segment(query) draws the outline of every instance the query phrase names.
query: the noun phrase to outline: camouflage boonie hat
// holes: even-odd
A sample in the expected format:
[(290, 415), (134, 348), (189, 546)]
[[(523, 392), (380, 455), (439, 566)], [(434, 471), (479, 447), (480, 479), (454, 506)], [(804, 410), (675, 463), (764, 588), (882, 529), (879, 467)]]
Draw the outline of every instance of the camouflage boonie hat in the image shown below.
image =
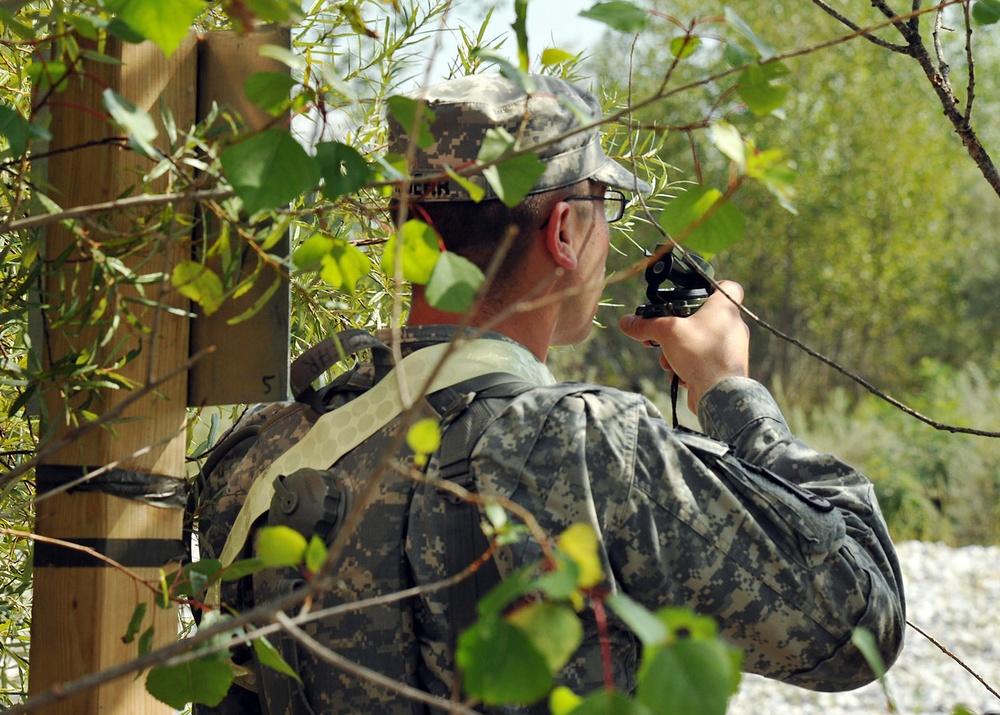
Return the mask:
[[(594, 96), (559, 78), (531, 75), (536, 90), (528, 95), (516, 84), (498, 74), (482, 74), (459, 78), (410, 93), (408, 97), (424, 100), (435, 116), (429, 130), (436, 140), (426, 149), (417, 149), (411, 172), (413, 179), (409, 194), (424, 201), (470, 201), (470, 194), (457, 182), (448, 178), (422, 182), (422, 177), (441, 174), (445, 165), (457, 171), (475, 164), (487, 130), (500, 127), (519, 139), (517, 149), (542, 144), (602, 117), (601, 106)], [(565, 187), (590, 178), (613, 188), (634, 192), (650, 193), (651, 187), (605, 154), (601, 146), (598, 127), (570, 135), (538, 149), (534, 153), (547, 167), (529, 193), (533, 194)], [(389, 115), (389, 151), (405, 155), (410, 142), (405, 129)], [(497, 198), (482, 174), (465, 177), (485, 190), (485, 198)]]

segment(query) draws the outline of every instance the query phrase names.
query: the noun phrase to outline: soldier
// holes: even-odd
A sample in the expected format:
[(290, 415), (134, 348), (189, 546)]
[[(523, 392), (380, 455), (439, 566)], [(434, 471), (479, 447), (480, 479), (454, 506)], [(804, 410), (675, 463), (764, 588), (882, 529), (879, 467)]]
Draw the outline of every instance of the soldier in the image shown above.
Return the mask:
[[(478, 364), (518, 378), (521, 387), (493, 404), (485, 423), (463, 432), (445, 420), (444, 445), (427, 466), (428, 475), (449, 478), (457, 472), (471, 491), (511, 499), (535, 516), (544, 533), (554, 537), (573, 524), (586, 523), (597, 533), (606, 589), (627, 594), (647, 607), (686, 606), (717, 619), (724, 639), (745, 651), (744, 670), (815, 690), (850, 690), (875, 678), (850, 636), (857, 626), (871, 631), (886, 664), (892, 664), (902, 646), (905, 617), (900, 568), (870, 481), (832, 455), (817, 453), (792, 435), (771, 394), (748, 376), (749, 332), (736, 305), (744, 298), (740, 285), (725, 280), (692, 317), (621, 318), (620, 329), (637, 341), (658, 346), (660, 365), (682, 381), (705, 434), (674, 429), (646, 398), (598, 385), (557, 383), (544, 365), (550, 346), (577, 343), (589, 334), (603, 285), (611, 224), (622, 217), (626, 193), (649, 188), (602, 152), (597, 128), (572, 131), (601, 117), (596, 98), (557, 78), (535, 77), (531, 95), (499, 75), (461, 78), (418, 92), (433, 113), (434, 144), (411, 153), (414, 183), (409, 210), (435, 227), (446, 248), (487, 269), (501, 250), (500, 267), (468, 322), (487, 331), (463, 342), (442, 371), (455, 374)], [(337, 568), (338, 588), (315, 608), (432, 584), (456, 573), (483, 550), (470, 548), (480, 518), (456, 521), (449, 500), (435, 487), (394, 474), (381, 477), (380, 489)], [(455, 683), (454, 640), (480, 594), (473, 578), (452, 587), (311, 623), (305, 630), (333, 652), (434, 696), (451, 699)], [(544, 163), (545, 170), (521, 205), (509, 209), (493, 196), (483, 176), (471, 176), (488, 194), (476, 204), (460, 181), (440, 179), (444, 165), (457, 170), (475, 163), (487, 131), (502, 126)], [(304, 680), (302, 695), (316, 712), (426, 713), (423, 704), (301, 649), (295, 661)], [(405, 362), (438, 355), (468, 317), (436, 310), (417, 284), (400, 345)], [(585, 639), (557, 680), (581, 695), (604, 686), (605, 667), (594, 613), (584, 610)], [(395, 430), (391, 421), (337, 461), (331, 471), (355, 494), (383, 461)], [(634, 634), (612, 618), (609, 635), (615, 686), (627, 692), (634, 688), (640, 647)], [(393, 364), (392, 353), (376, 349), (373, 360), (345, 378), (356, 394), (374, 394)], [(501, 577), (543, 556), (538, 543), (530, 539), (499, 549), (494, 560)], [(391, 150), (407, 154), (410, 143), (399, 125), (392, 125)], [(337, 396), (328, 409), (353, 399)], [(513, 706), (496, 712), (530, 712)]]

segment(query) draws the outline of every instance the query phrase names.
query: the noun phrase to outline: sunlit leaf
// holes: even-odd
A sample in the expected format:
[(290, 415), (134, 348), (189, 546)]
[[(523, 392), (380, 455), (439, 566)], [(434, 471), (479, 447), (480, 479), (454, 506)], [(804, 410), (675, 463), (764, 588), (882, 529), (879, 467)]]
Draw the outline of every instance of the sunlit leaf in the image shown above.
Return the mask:
[(357, 247), (349, 243), (335, 242), (326, 255), (322, 257), (320, 274), (324, 281), (340, 290), (352, 295), (356, 292), (358, 283), (371, 272), (372, 264), (367, 255)]
[(693, 186), (669, 202), (658, 219), (659, 224), (667, 233), (707, 259), (739, 241), (745, 230), (745, 219), (741, 211), (730, 202), (716, 189), (703, 186)]
[(549, 668), (554, 673), (560, 670), (578, 648), (583, 638), (583, 628), (579, 618), (573, 610), (565, 606), (537, 601), (515, 610), (506, 618), (509, 622), (520, 628), (545, 658)]
[(649, 14), (644, 10), (631, 3), (620, 0), (612, 0), (608, 2), (597, 3), (590, 8), (579, 13), (580, 16), (600, 22), (618, 31), (631, 34), (641, 31), (649, 21)]
[(280, 114), (288, 108), (292, 88), (296, 85), (296, 81), (288, 74), (276, 72), (257, 72), (248, 77), (244, 84), (244, 92), (247, 98), (256, 105), (274, 116)]
[(237, 560), (222, 571), (221, 575), (222, 581), (234, 581), (262, 570), (268, 566), (262, 559), (256, 558)]
[(171, 278), (172, 285), (182, 294), (199, 305), (206, 315), (212, 315), (221, 305), (224, 298), (224, 291), (221, 279), (216, 273), (202, 263), (190, 260), (178, 262), (173, 268)]
[(292, 262), (298, 270), (313, 270), (318, 269), (321, 261), (331, 250), (336, 243), (335, 239), (322, 233), (316, 233), (301, 243), (292, 254)]
[(785, 78), (791, 73), (783, 63), (774, 62), (765, 65), (753, 64), (746, 67), (739, 75), (737, 87), (737, 93), (750, 110), (759, 116), (767, 115), (781, 107), (791, 87)]
[(301, 679), (295, 671), (284, 659), (279, 651), (264, 637), (260, 637), (253, 640), (253, 647), (258, 660), (261, 664), (301, 682)]
[(256, 546), (256, 555), (268, 567), (295, 566), (303, 562), (307, 545), (305, 537), (293, 528), (283, 525), (262, 527), (257, 537)]
[(406, 436), (407, 445), (417, 454), (429, 455), (434, 453), (441, 444), (441, 432), (439, 420), (432, 418), (426, 418), (417, 421), (408, 430)]
[(570, 556), (577, 565), (579, 571), (577, 584), (582, 588), (592, 587), (600, 583), (603, 579), (603, 571), (598, 549), (599, 541), (596, 533), (590, 525), (583, 523), (575, 523), (562, 532), (558, 540), (558, 546), (560, 550)]
[(701, 45), (701, 40), (699, 37), (688, 35), (673, 38), (670, 43), (670, 50), (672, 55), (680, 59), (684, 59), (694, 53)]
[(551, 66), (556, 65), (573, 60), (576, 56), (571, 53), (561, 49), (555, 48), (546, 48), (541, 55), (541, 63), (545, 66)]
[(151, 669), (146, 679), (146, 689), (156, 699), (178, 710), (193, 702), (214, 706), (222, 701), (229, 689), (234, 677), (233, 672), (228, 664), (213, 657), (206, 657), (174, 666), (162, 666)]
[(309, 540), (306, 550), (304, 559), (305, 567), (309, 572), (314, 574), (319, 572), (325, 564), (328, 554), (328, 550), (323, 540), (318, 535), (313, 534)]
[(722, 154), (735, 163), (741, 173), (745, 173), (747, 169), (747, 158), (746, 145), (738, 129), (728, 121), (720, 120), (710, 124), (710, 131), (713, 142)]
[(223, 169), (238, 196), (242, 199), (245, 209), (251, 213), (288, 204), (298, 196), (316, 187), (321, 175), (317, 164), (288, 132), (277, 129), (269, 129), (225, 149), (220, 156)]
[(395, 263), (397, 250), (397, 240), (401, 239), (402, 267), (402, 276), (405, 281), (423, 285), (429, 281), (436, 263), (441, 255), (439, 239), (432, 227), (422, 221), (412, 219), (407, 221), (389, 238), (384, 249), (382, 259), (382, 270), (389, 276), (395, 275)]
[(316, 145), (316, 158), (324, 181), (322, 192), (325, 197), (331, 200), (358, 190), (371, 178), (372, 170), (366, 161), (353, 147), (337, 142), (323, 142)]
[(431, 131), (431, 127), (436, 118), (434, 112), (427, 107), (425, 103), (403, 95), (388, 97), (387, 106), (389, 112), (407, 135), (415, 140), (418, 147), (425, 149), (429, 148), (435, 142), (435, 138)]
[(159, 133), (152, 117), (145, 111), (135, 106), (109, 88), (102, 94), (104, 104), (114, 120), (127, 135), (131, 144), (139, 151), (148, 157), (157, 157), (158, 153), (152, 143)]
[(552, 715), (569, 715), (572, 711), (583, 703), (583, 698), (575, 693), (566, 686), (556, 686), (549, 695), (549, 708)]
[(459, 636), (455, 658), (462, 671), (462, 684), (467, 693), (489, 705), (504, 704), (528, 704), (542, 698), (552, 686), (553, 676), (544, 656), (538, 651), (521, 629), (499, 618), (481, 619)]
[(168, 3), (161, 0), (127, 0), (116, 4), (120, 6), (117, 14), (118, 18), (139, 34), (155, 43), (169, 58), (188, 34), (191, 25), (198, 16), (206, 10), (206, 4), (201, 0), (172, 0)]
[(443, 252), (435, 264), (431, 276), (427, 284), (425, 296), (428, 303), (433, 307), (443, 311), (454, 313), (463, 313), (470, 309), (484, 280), (483, 274), (477, 266), (464, 257), (452, 252)]

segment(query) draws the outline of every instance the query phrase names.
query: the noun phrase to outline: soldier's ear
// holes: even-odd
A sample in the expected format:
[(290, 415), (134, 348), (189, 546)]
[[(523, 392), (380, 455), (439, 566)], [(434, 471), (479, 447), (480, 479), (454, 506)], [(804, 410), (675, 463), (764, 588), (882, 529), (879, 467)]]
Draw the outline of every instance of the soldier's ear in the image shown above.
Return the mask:
[(577, 267), (578, 259), (576, 248), (572, 240), (572, 210), (570, 204), (565, 201), (559, 201), (554, 204), (542, 229), (544, 245), (555, 264), (566, 270), (571, 271)]

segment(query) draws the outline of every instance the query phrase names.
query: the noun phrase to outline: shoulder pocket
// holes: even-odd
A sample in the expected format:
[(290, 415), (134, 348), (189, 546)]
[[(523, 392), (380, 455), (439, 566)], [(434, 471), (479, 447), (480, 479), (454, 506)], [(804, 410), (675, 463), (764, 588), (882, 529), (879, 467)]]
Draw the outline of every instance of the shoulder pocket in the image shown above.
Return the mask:
[(809, 491), (765, 468), (742, 460), (735, 456), (727, 445), (702, 435), (679, 429), (676, 434), (679, 441), (702, 459), (737, 497), (758, 526), (793, 560), (806, 567), (816, 566), (839, 548), (846, 534), (846, 527), (842, 516), (828, 500)]

